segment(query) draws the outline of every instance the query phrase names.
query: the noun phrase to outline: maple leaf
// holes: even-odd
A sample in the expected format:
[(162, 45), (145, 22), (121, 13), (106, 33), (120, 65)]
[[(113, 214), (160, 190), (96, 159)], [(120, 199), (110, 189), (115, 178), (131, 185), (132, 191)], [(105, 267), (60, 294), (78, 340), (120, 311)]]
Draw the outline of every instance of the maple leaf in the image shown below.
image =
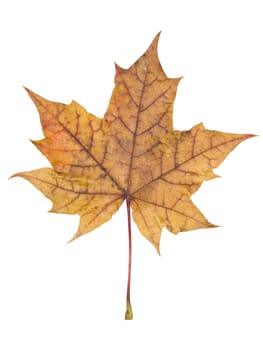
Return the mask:
[[(45, 138), (39, 141), (33, 141), (34, 145), (45, 155), (53, 167), (14, 174), (28, 180), (53, 202), (51, 211), (57, 213), (76, 214), (80, 216), (79, 227), (72, 240), (94, 229), (109, 220), (125, 200), (127, 204), (130, 252), (129, 260), (131, 256), (130, 206), (132, 210), (132, 216), (140, 232), (159, 250), (161, 231), (165, 227), (174, 234), (183, 231), (214, 227), (193, 203), (190, 197), (200, 186), (204, 180), (209, 180), (216, 177), (213, 171), (238, 144), (254, 135), (226, 133), (204, 129), (203, 124), (198, 124), (188, 131), (178, 131), (173, 129), (172, 117), (174, 100), (180, 78), (167, 78), (161, 66), (157, 54), (158, 34), (145, 53), (127, 70), (116, 65), (115, 86), (105, 116), (101, 119), (89, 113), (75, 101), (68, 105), (49, 101), (27, 89), (40, 114), (40, 118)], [(126, 319), (132, 319), (132, 313), (130, 302), (130, 259), (127, 295), (127, 306)]]

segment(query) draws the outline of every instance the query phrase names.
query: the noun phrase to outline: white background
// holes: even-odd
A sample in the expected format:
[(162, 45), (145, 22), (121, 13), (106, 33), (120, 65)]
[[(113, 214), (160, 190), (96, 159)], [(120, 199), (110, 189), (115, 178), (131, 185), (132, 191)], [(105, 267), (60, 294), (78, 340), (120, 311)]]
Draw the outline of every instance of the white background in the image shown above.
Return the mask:
[[(263, 349), (263, 302), (262, 271), (263, 265), (262, 212), (262, 125), (263, 107), (262, 94), (263, 68), (262, 39), (263, 27), (261, 1), (166, 1), (117, 1), (25, 1), (1, 1), (0, 10), (0, 119), (1, 123), (0, 202), (0, 348), (4, 350), (80, 349), (180, 349)], [(132, 285), (133, 321), (124, 321), (127, 262), (127, 235), (125, 206), (102, 227), (70, 244), (65, 244), (77, 230), (78, 217), (47, 213), (51, 203), (27, 181), (18, 178), (7, 180), (13, 173), (47, 166), (48, 162), (28, 140), (43, 138), (37, 111), (21, 86), (26, 86), (46, 98), (66, 103), (74, 99), (98, 116), (103, 116), (113, 87), (114, 61), (126, 69), (145, 51), (153, 38), (161, 29), (159, 56), (166, 74), (171, 77), (182, 76), (175, 105), (174, 124), (177, 129), (187, 129), (202, 121), (207, 128), (240, 133), (253, 133), (261, 135), (242, 143), (216, 171), (221, 177), (203, 185), (192, 199), (212, 223), (223, 226), (216, 229), (192, 231), (175, 236), (165, 231), (162, 237), (160, 258), (133, 224), (134, 247)]]

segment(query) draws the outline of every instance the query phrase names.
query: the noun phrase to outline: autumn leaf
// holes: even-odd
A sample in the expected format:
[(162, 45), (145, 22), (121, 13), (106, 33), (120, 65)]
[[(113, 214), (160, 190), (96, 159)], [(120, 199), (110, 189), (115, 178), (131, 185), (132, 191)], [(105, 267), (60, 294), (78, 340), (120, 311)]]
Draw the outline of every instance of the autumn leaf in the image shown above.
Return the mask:
[[(75, 101), (68, 105), (49, 101), (27, 89), (29, 95), (38, 109), (45, 139), (32, 142), (47, 158), (53, 167), (14, 174), (28, 180), (53, 202), (51, 212), (80, 215), (80, 221), (78, 229), (72, 240), (93, 230), (110, 219), (125, 200), (127, 205), (129, 234), (129, 260), (131, 257), (130, 206), (133, 218), (139, 230), (155, 247), (159, 253), (161, 231), (165, 227), (174, 234), (183, 231), (214, 227), (191, 201), (191, 195), (198, 190), (203, 181), (217, 177), (213, 171), (239, 143), (253, 136), (248, 134), (237, 134), (208, 130), (200, 123), (188, 131), (178, 131), (173, 129), (173, 104), (180, 78), (167, 78), (161, 66), (157, 54), (158, 34), (146, 52), (127, 70), (116, 65), (115, 86), (105, 116), (101, 119), (89, 113)], [(130, 261), (127, 294), (127, 306), (126, 319), (132, 319), (130, 299)]]

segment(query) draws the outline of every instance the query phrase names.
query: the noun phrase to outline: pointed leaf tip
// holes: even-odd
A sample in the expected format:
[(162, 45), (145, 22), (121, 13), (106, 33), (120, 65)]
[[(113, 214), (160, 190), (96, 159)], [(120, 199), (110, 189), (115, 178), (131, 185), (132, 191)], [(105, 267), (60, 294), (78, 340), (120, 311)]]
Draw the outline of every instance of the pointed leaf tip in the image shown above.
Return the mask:
[(27, 93), (31, 96), (33, 93), (30, 89), (24, 86), (23, 87)]
[(24, 88), (27, 93), (33, 102), (35, 104), (36, 104), (35, 100), (37, 99), (35, 98), (39, 98), (44, 100), (44, 98), (43, 98), (39, 95), (35, 93), (31, 90), (28, 88), (24, 86)]
[(161, 31), (159, 31), (154, 38), (153, 41), (157, 41), (158, 43), (161, 33)]
[(67, 241), (66, 245), (70, 244), (71, 243), (77, 239), (77, 237), (73, 236), (72, 238)]
[(159, 40), (161, 34), (161, 30), (154, 38), (147, 51), (151, 49), (152, 48), (157, 52)]
[(152, 243), (154, 246), (159, 256), (161, 256), (160, 249), (160, 243), (156, 243), (152, 242)]

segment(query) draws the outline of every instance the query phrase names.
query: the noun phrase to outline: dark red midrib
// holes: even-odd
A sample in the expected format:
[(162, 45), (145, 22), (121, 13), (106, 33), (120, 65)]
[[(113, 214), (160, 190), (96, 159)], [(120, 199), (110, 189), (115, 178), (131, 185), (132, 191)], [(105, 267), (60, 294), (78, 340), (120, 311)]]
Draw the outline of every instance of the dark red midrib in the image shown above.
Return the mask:
[(133, 135), (132, 149), (131, 152), (130, 157), (130, 161), (128, 173), (128, 181), (127, 192), (127, 196), (129, 196), (129, 192), (131, 184), (130, 182), (131, 176), (131, 172), (134, 156), (135, 145), (136, 141), (137, 133), (139, 122), (139, 118), (141, 111), (142, 102), (144, 93), (145, 91), (147, 75), (148, 75), (148, 68), (147, 68), (144, 79), (142, 83), (143, 85), (140, 97), (139, 105), (138, 106), (135, 104), (137, 107), (138, 108), (136, 118), (136, 122), (135, 129)]

